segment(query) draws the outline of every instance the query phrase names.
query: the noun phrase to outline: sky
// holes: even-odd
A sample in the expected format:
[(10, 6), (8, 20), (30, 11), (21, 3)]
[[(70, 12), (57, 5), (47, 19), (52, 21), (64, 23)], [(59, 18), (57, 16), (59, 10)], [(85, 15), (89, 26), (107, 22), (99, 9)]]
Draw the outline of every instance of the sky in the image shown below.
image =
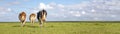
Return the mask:
[[(27, 16), (26, 20), (29, 21), (29, 15), (32, 13), (36, 13), (41, 10), (44, 9), (48, 12), (48, 14), (46, 20), (49, 21), (120, 21), (120, 0), (0, 0), (0, 22), (7, 22), (11, 21), (9, 22), (15, 21), (19, 21), (18, 17), (19, 13), (23, 11), (26, 12)], [(37, 19), (36, 20), (37, 22)]]

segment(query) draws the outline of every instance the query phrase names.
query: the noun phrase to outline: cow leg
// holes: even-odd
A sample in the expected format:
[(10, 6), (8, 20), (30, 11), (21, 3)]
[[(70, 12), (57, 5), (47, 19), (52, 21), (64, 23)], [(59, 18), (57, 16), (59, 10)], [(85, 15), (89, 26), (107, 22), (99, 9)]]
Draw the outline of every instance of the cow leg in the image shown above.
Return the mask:
[(34, 25), (34, 21), (33, 20), (31, 21), (32, 27)]
[(33, 25), (35, 21), (33, 19)]
[(23, 22), (21, 22), (21, 27), (23, 27)]
[(31, 24), (32, 27), (33, 25), (32, 20), (30, 20)]
[(43, 20), (44, 24), (46, 24), (46, 20), (45, 19)]
[(41, 19), (40, 21), (40, 27), (44, 26), (43, 25), (43, 21)]
[(23, 26), (25, 26), (25, 21), (23, 21)]

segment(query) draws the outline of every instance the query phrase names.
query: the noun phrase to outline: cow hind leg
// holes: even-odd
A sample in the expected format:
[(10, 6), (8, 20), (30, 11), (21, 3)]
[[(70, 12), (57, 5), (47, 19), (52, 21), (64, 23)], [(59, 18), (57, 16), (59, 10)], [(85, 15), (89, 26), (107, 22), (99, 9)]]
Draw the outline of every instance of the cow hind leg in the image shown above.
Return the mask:
[(22, 22), (22, 27), (25, 26), (25, 21)]
[(21, 27), (23, 27), (23, 22), (21, 22)]
[(34, 24), (35, 21), (33, 19), (32, 23)]
[(43, 20), (44, 24), (46, 24), (46, 20), (44, 18)]
[(30, 20), (31, 26), (33, 26), (32, 20)]
[(23, 21), (22, 23), (21, 21), (21, 27), (25, 26), (24, 25)]
[(40, 23), (40, 27), (44, 26), (43, 25), (43, 21), (41, 19), (39, 25)]
[(31, 23), (32, 27), (34, 25), (34, 21), (32, 19)]

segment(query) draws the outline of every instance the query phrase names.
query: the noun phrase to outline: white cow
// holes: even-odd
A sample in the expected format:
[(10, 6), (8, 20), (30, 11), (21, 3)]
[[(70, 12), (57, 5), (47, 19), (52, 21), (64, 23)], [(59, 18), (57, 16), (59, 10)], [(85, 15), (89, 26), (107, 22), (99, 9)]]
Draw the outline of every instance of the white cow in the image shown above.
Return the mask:
[(32, 25), (34, 24), (36, 17), (36, 16), (33, 12), (31, 15), (30, 13), (29, 19)]

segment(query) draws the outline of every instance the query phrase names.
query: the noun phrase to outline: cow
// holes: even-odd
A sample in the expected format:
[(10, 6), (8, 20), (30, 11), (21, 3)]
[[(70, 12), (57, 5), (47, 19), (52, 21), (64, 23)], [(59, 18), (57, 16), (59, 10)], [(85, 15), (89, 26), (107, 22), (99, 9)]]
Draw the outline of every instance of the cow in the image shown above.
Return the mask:
[(31, 13), (33, 14), (30, 14), (29, 19), (32, 25), (34, 24), (36, 17), (35, 13)]
[(25, 12), (21, 12), (19, 15), (19, 19), (21, 23), (22, 28), (25, 24), (26, 20), (26, 13)]
[(44, 10), (39, 11), (37, 14), (37, 18), (41, 27), (43, 26), (43, 22), (47, 21), (46, 20), (47, 15), (47, 11), (43, 9)]

